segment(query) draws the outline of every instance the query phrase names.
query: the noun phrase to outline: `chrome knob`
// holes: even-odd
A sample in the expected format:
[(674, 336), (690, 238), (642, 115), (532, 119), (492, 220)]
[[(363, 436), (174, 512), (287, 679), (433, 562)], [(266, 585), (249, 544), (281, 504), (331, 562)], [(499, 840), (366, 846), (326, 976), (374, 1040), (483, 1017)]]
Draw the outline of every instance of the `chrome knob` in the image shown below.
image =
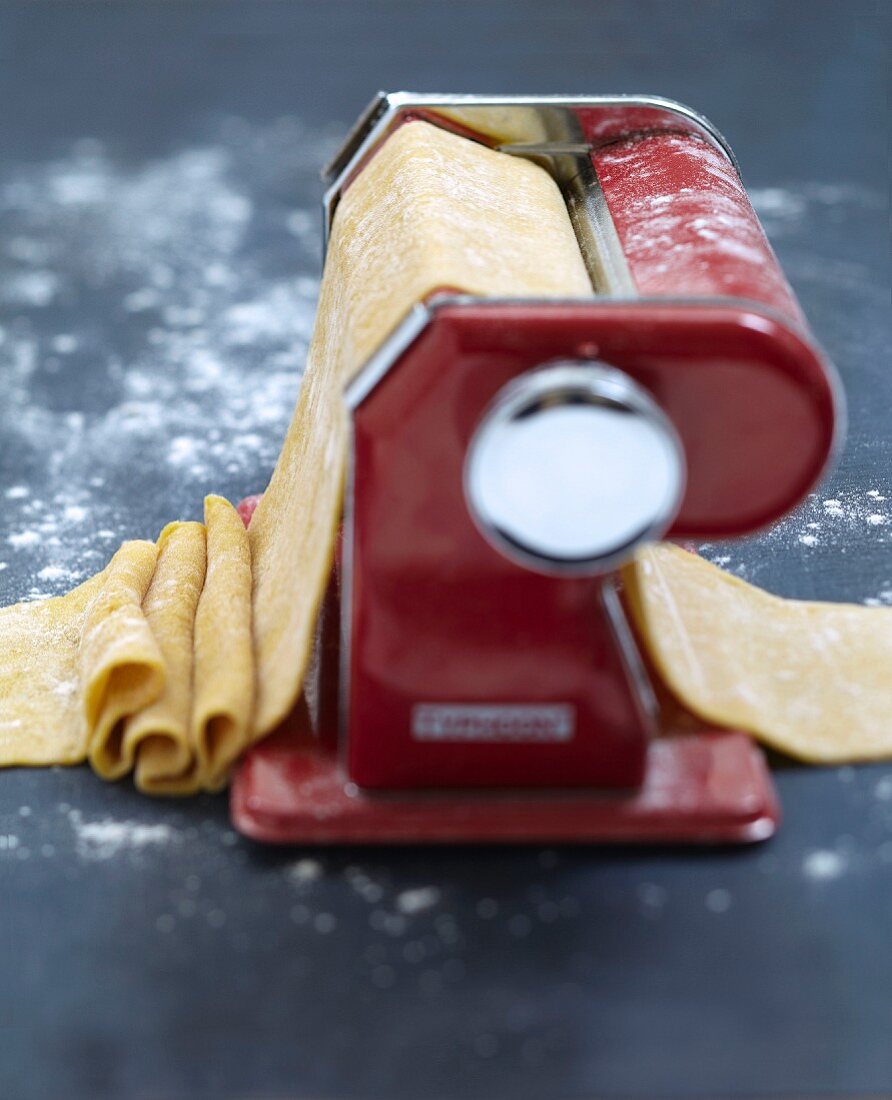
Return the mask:
[(596, 361), (570, 360), (551, 363), (511, 380), (498, 394), (481, 419), (469, 447), (464, 470), (464, 491), (470, 513), (483, 536), (506, 557), (539, 571), (567, 574), (601, 574), (625, 562), (640, 543), (659, 538), (670, 526), (680, 505), (685, 485), (685, 454), (672, 424), (647, 392), (627, 374)]

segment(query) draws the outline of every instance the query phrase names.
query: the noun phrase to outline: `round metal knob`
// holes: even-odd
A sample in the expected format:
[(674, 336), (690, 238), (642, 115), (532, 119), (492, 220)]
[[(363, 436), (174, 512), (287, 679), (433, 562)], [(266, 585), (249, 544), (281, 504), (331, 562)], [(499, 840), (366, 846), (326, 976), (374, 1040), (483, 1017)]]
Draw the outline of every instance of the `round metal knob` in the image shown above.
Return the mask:
[(464, 492), (473, 519), (485, 538), (505, 556), (542, 572), (596, 574), (610, 570), (629, 558), (638, 544), (659, 538), (669, 527), (680, 505), (685, 483), (684, 451), (671, 423), (646, 391), (624, 373), (594, 361), (557, 361), (508, 382), (484, 414), (471, 441), (465, 465)]

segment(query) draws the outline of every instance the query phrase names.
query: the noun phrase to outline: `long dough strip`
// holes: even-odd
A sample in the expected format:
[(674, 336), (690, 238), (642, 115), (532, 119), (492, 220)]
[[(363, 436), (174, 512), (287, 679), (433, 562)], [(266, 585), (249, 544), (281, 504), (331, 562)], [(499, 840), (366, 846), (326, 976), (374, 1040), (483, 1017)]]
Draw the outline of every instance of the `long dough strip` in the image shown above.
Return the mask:
[(533, 163), (496, 152), (422, 122), (412, 122), (392, 135), (342, 198), (335, 217), (314, 332), (299, 401), (277, 465), (249, 529), (254, 570), (254, 642), (259, 674), (254, 730), (259, 737), (284, 719), (296, 700), (306, 668), (317, 614), (331, 565), (335, 533), (339, 521), (347, 448), (347, 420), (342, 398), (343, 387), (414, 305), (444, 286), (484, 296), (590, 296), (592, 290), (563, 200), (553, 178)]
[(892, 609), (784, 600), (766, 593), (726, 573), (701, 558), (672, 545), (664, 544), (641, 550), (626, 575), (635, 620), (660, 677), (685, 707), (711, 725), (749, 731), (762, 741), (802, 761), (824, 764), (884, 759), (892, 755)]

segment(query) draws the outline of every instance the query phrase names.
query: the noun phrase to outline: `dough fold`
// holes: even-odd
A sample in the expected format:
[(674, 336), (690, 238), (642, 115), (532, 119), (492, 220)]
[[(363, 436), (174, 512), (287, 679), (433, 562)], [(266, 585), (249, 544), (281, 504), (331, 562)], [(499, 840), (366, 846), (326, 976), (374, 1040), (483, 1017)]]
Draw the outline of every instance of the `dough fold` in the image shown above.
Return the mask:
[(82, 704), (89, 760), (94, 769), (105, 778), (116, 779), (127, 773), (133, 765), (132, 743), (126, 743), (124, 737), (125, 718), (159, 698), (165, 686), (165, 664), (156, 640), (142, 610), (142, 603), (153, 577), (157, 556), (156, 544), (144, 541), (125, 542), (110, 563), (105, 580), (86, 613), (79, 653)]
[(212, 791), (226, 785), (230, 769), (250, 741), (255, 676), (252, 636), (252, 580), (250, 546), (244, 524), (233, 506), (222, 497), (210, 496), (205, 501), (208, 567), (195, 619), (194, 650), (194, 697), (192, 719), (192, 738), (204, 785)]
[(206, 542), (204, 525), (195, 522), (169, 524), (159, 536), (157, 565), (143, 603), (143, 614), (161, 652), (165, 673), (163, 692), (152, 704), (129, 715), (124, 726), (123, 744), (126, 761), (136, 760), (135, 783), (144, 792), (162, 794), (188, 794), (199, 789), (201, 780), (191, 728), (193, 664), (193, 640), (196, 611), (205, 581), (206, 565)]

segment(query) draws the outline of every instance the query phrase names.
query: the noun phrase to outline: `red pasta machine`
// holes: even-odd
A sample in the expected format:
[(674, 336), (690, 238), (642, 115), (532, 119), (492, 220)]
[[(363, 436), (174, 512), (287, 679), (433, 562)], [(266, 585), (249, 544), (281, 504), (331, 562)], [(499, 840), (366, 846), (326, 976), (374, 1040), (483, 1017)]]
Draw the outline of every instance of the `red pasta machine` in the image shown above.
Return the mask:
[(234, 780), (231, 809), (236, 827), (257, 840), (313, 844), (460, 841), (732, 842), (765, 839), (777, 826), (778, 806), (763, 755), (746, 734), (725, 730), (670, 731), (624, 605), (617, 570), (645, 540), (714, 540), (753, 532), (792, 508), (821, 476), (838, 440), (841, 400), (832, 369), (815, 344), (741, 183), (733, 154), (712, 124), (679, 103), (653, 97), (533, 98), (383, 94), (370, 105), (329, 170), (325, 225), (330, 225), (340, 196), (394, 129), (419, 118), (546, 167), (562, 190), (595, 291), (585, 300), (493, 300), (441, 292), (418, 304), (367, 363), (345, 393), (352, 420), (351, 469), (344, 510), (342, 553), (322, 618), (318, 683), (307, 686), (311, 707), (248, 755)]

